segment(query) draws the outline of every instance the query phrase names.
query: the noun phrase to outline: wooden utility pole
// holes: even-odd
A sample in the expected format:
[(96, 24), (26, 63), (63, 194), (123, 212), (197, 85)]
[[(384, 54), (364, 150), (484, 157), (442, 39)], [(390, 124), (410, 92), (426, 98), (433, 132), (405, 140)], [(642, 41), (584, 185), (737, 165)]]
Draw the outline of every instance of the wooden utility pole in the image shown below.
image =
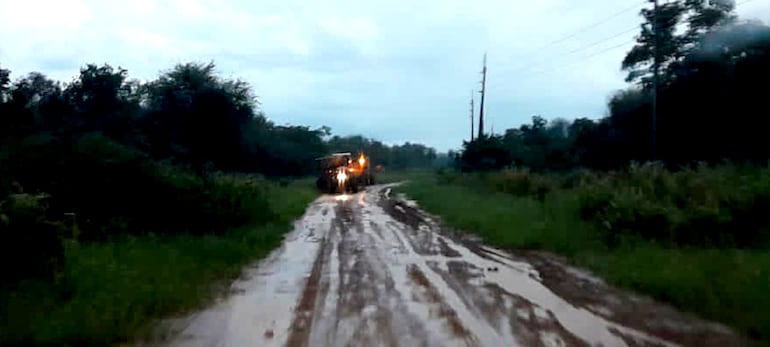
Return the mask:
[(484, 112), (485, 90), (485, 86), (487, 69), (486, 60), (487, 57), (485, 52), (483, 62), (483, 64), (481, 87), (480, 95), (481, 93), (480, 112), (479, 121), (478, 138), (481, 139), (483, 138), (484, 122)]
[(652, 161), (657, 160), (657, 101), (657, 97), (659, 86), (659, 66), (660, 62), (659, 53), (659, 40), (658, 0), (650, 0), (653, 4), (653, 18), (652, 22), (653, 40), (653, 81), (652, 104)]
[(471, 143), (474, 139), (474, 115), (475, 111), (474, 106), (474, 99), (473, 90), (471, 91), (470, 108), (470, 127), (471, 125), (470, 139)]

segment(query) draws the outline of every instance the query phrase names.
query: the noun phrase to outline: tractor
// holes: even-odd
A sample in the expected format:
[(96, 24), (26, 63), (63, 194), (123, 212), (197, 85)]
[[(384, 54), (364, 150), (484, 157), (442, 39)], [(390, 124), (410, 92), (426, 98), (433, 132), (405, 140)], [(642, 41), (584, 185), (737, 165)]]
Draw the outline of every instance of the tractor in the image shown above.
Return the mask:
[(343, 153), (334, 153), (325, 157), (317, 158), (321, 172), (316, 182), (318, 189), (324, 192), (331, 194), (356, 193), (364, 187), (368, 185), (374, 184), (374, 176), (370, 169), (369, 159), (362, 152), (355, 158), (348, 152)]

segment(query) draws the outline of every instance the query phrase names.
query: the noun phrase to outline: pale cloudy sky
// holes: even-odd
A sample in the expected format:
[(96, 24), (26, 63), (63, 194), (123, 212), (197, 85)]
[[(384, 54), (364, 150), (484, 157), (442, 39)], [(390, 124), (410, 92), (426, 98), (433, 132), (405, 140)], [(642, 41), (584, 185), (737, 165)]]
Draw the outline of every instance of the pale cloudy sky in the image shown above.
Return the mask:
[[(0, 0), (0, 66), (14, 70), (14, 77), (38, 70), (53, 78), (68, 82), (85, 63), (106, 63), (127, 68), (131, 77), (146, 80), (180, 62), (214, 60), (223, 76), (243, 78), (252, 84), (268, 117), (280, 124), (329, 125), (336, 134), (361, 134), (392, 143), (408, 141), (425, 143), (441, 150), (456, 148), (469, 136), (468, 102), (472, 88), (477, 90), (483, 52), (487, 52), (489, 68), (486, 119), (487, 129), (494, 125), (496, 132), (528, 122), (533, 113), (551, 117), (604, 116), (608, 94), (625, 86), (619, 64), (641, 22), (637, 12), (647, 2), (639, 0), (427, 1), (199, 0)], [(738, 15), (770, 22), (770, 0), (739, 0)]]

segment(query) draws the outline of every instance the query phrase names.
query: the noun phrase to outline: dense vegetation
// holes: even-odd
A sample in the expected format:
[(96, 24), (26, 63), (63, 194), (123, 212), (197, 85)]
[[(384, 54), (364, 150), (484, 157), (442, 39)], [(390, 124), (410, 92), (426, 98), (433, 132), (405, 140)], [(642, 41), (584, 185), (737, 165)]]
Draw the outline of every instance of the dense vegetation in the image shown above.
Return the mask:
[[(550, 122), (539, 116), (532, 117), (532, 123), (464, 143), (462, 151), (453, 153), (455, 168), (464, 173), (442, 171), (435, 177), (419, 179), (404, 189), (424, 205), (458, 228), (481, 234), (491, 243), (510, 248), (543, 248), (569, 255), (574, 262), (590, 267), (616, 284), (637, 289), (713, 319), (731, 324), (753, 338), (770, 341), (770, 316), (768, 312), (770, 225), (766, 212), (770, 207), (770, 145), (757, 118), (765, 107), (761, 87), (770, 77), (770, 27), (758, 22), (740, 21), (733, 13), (733, 1), (681, 0), (662, 3), (657, 16), (658, 30), (653, 32), (654, 11), (641, 11), (645, 20), (635, 45), (620, 65), (634, 85), (610, 97), (607, 117), (597, 120), (579, 118), (572, 121), (558, 118)], [(652, 127), (653, 63), (657, 59), (660, 66), (656, 129)], [(659, 48), (653, 49), (657, 31)], [(653, 147), (653, 130), (657, 141)]]
[(728, 324), (750, 337), (765, 344), (770, 340), (770, 302), (766, 299), (770, 286), (770, 258), (766, 236), (770, 227), (770, 221), (761, 214), (768, 209), (766, 202), (754, 202), (760, 197), (770, 195), (770, 168), (742, 169), (734, 166), (708, 167), (672, 172), (657, 165), (639, 165), (620, 172), (608, 173), (587, 171), (571, 174), (541, 174), (523, 170), (509, 170), (493, 173), (461, 173), (445, 171), (438, 174), (416, 175), (401, 189), (427, 210), (440, 216), (442, 220), (458, 230), (479, 234), (490, 244), (509, 249), (545, 249), (565, 255), (576, 264), (587, 267), (613, 284), (639, 291), (710, 319)]
[(636, 44), (623, 60), (622, 65), (633, 85), (611, 96), (608, 107), (608, 116), (598, 120), (578, 118), (573, 121), (558, 118), (549, 122), (541, 116), (533, 116), (532, 123), (508, 130), (499, 135), (489, 135), (470, 143), (465, 142), (462, 154), (458, 153), (458, 165), (467, 171), (522, 167), (537, 171), (568, 171), (578, 168), (606, 170), (625, 168), (632, 161), (659, 160), (672, 169), (699, 162), (720, 163), (726, 160), (743, 163), (751, 162), (765, 164), (770, 156), (770, 143), (766, 139), (760, 118), (765, 106), (763, 87), (770, 76), (770, 28), (762, 23), (738, 20), (732, 13), (734, 3), (730, 1), (681, 0), (667, 2), (660, 7), (658, 19), (660, 80), (657, 97), (656, 151), (652, 145), (652, 63), (655, 56), (651, 10), (642, 10), (645, 21)]
[[(769, 206), (770, 194), (757, 166), (764, 167), (770, 158), (770, 145), (754, 118), (764, 103), (758, 87), (770, 77), (770, 27), (758, 22), (739, 21), (733, 14), (734, 2), (670, 1), (661, 6), (657, 16), (650, 10), (641, 10), (645, 20), (636, 43), (621, 64), (633, 86), (612, 96), (608, 104), (609, 115), (598, 121), (582, 118), (571, 121), (559, 119), (549, 122), (539, 116), (533, 117), (532, 123), (508, 130), (503, 135), (488, 135), (466, 144), (462, 152), (454, 154), (456, 166), (463, 171), (485, 171), (515, 168), (519, 170), (499, 175), (502, 182), (522, 174), (524, 178), (516, 184), (527, 184), (526, 188), (504, 184), (505, 189), (546, 189), (538, 175), (529, 175), (524, 170), (543, 173), (565, 173), (576, 179), (586, 179), (585, 169), (607, 172), (608, 179), (592, 185), (591, 193), (583, 193), (581, 215), (600, 221), (612, 233), (629, 233), (670, 245), (683, 246), (758, 248), (770, 246), (769, 222), (761, 213)], [(656, 142), (654, 147), (651, 108), (654, 85), (651, 74), (657, 59), (660, 69), (657, 102)], [(657, 162), (647, 178), (631, 174), (638, 162)], [(735, 164), (729, 168), (709, 172), (703, 167), (724, 165), (727, 161)], [(654, 50), (655, 34), (652, 23), (656, 17), (657, 21), (658, 48)]]
[[(286, 179), (314, 174), (314, 158), (332, 151), (364, 151), (387, 170), (431, 167), (441, 158), (433, 149), (413, 143), (391, 146), (360, 136), (332, 136), (330, 129), (275, 125), (260, 110), (247, 82), (218, 77), (213, 64), (181, 64), (146, 82), (129, 79), (126, 69), (86, 64), (68, 84), (55, 81), (36, 71), (12, 80), (10, 71), (0, 67), (0, 265), (0, 345), (102, 345), (135, 337), (153, 319), (196, 305), (210, 294), (212, 280), (233, 275), (247, 261), (268, 251), (313, 196), (310, 181), (301, 186)], [(764, 137), (762, 86), (770, 79), (770, 26), (740, 20), (733, 15), (733, 1), (680, 0), (663, 3), (657, 15), (646, 9), (638, 42), (621, 64), (633, 86), (610, 96), (607, 118), (549, 121), (536, 115), (530, 124), (465, 143), (453, 162), (462, 171), (485, 171), (481, 174), (446, 173), (408, 185), (407, 190), (426, 206), (462, 229), (482, 233), (490, 242), (506, 247), (546, 248), (566, 254), (618, 284), (641, 290), (712, 318), (727, 321), (753, 337), (770, 339), (769, 274), (770, 221), (763, 214), (770, 208), (770, 143)], [(652, 62), (660, 65), (656, 129), (652, 128)], [(652, 160), (657, 164), (631, 165)]]
[(430, 166), (436, 157), (435, 150), (419, 144), (389, 146), (360, 136), (332, 137), (329, 129), (274, 125), (260, 112), (251, 89), (245, 81), (224, 79), (217, 75), (213, 64), (190, 63), (176, 66), (148, 83), (129, 79), (126, 70), (107, 66), (86, 65), (70, 83), (59, 83), (36, 71), (12, 81), (8, 70), (0, 68), (0, 235), (0, 266), (4, 275), (0, 279), (0, 344), (63, 343), (101, 345), (117, 339), (128, 339), (152, 319), (195, 304), (206, 297), (212, 278), (237, 271), (238, 266), (270, 249), (313, 195), (310, 182), (300, 188), (287, 179), (311, 175), (317, 170), (314, 159), (331, 151), (367, 151), (374, 163), (393, 169)]

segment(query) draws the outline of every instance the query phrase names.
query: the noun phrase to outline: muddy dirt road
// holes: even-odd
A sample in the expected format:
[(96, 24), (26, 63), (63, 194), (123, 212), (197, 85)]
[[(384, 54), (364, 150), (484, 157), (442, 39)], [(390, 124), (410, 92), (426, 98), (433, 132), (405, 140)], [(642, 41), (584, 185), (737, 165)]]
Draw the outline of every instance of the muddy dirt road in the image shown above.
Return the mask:
[(435, 219), (418, 209), (414, 203), (390, 196), (390, 186), (375, 186), (362, 193), (346, 196), (323, 196), (311, 205), (280, 248), (245, 272), (244, 277), (233, 285), (233, 293), (213, 307), (178, 321), (169, 346), (614, 346), (732, 346), (743, 344), (731, 331), (719, 325), (702, 321), (645, 298), (621, 292), (584, 272), (566, 265), (554, 256), (531, 252), (512, 254), (486, 247), (475, 241), (463, 239), (442, 228)]

